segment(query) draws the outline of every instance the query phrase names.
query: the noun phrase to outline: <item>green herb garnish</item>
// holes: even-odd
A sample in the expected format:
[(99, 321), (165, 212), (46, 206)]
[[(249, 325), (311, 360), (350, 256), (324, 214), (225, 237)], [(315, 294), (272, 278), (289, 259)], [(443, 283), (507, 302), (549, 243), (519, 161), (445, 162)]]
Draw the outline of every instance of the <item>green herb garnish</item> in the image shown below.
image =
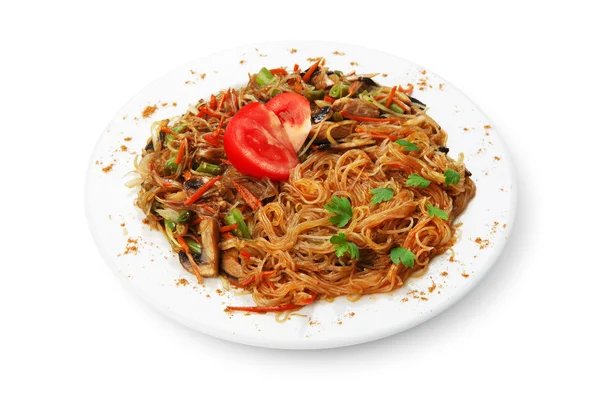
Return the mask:
[(460, 174), (456, 171), (452, 169), (447, 169), (444, 174), (445, 178), (445, 182), (446, 186), (451, 186), (449, 185), (457, 184), (460, 180)]
[(389, 201), (394, 195), (394, 190), (390, 188), (374, 188), (376, 189), (372, 189), (369, 193), (373, 195), (372, 199), (371, 200), (372, 204), (378, 204), (384, 201)]
[(401, 264), (407, 267), (412, 268), (414, 265), (414, 261), (416, 257), (414, 253), (407, 249), (402, 247), (396, 247), (391, 250), (390, 254), (390, 258), (394, 264)]
[(401, 139), (399, 139), (394, 142), (396, 143), (405, 148), (404, 149), (404, 150), (409, 151), (417, 151), (421, 149), (416, 145), (409, 141)]
[(438, 217), (443, 220), (448, 220), (448, 214), (444, 211), (436, 207), (429, 204), (427, 204), (427, 206), (428, 214), (433, 217)]
[(407, 186), (411, 186), (416, 187), (425, 188), (430, 185), (431, 181), (428, 180), (417, 174), (410, 174), (406, 183)]
[(349, 222), (352, 217), (352, 208), (350, 202), (347, 198), (341, 198), (333, 195), (330, 202), (325, 205), (325, 209), (332, 213), (337, 214), (330, 218), (330, 222), (336, 225), (341, 228), (345, 226)]
[(346, 237), (344, 233), (340, 233), (337, 235), (335, 235), (330, 238), (330, 243), (337, 245), (334, 246), (335, 252), (337, 257), (341, 257), (348, 252), (351, 258), (359, 259), (359, 250), (356, 244), (347, 241)]

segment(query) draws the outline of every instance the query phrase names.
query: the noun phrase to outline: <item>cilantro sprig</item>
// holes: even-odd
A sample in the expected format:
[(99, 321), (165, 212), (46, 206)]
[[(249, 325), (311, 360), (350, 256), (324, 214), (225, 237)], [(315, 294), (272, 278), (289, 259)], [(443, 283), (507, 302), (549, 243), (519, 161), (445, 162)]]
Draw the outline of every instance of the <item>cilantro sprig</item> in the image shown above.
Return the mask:
[(406, 185), (409, 186), (424, 188), (428, 187), (430, 185), (431, 181), (428, 180), (417, 174), (410, 174), (406, 182)]
[(384, 201), (389, 201), (394, 195), (394, 190), (391, 188), (374, 188), (376, 189), (372, 189), (369, 193), (373, 195), (372, 199), (371, 200), (372, 204), (378, 204)]
[(444, 173), (446, 186), (451, 186), (449, 185), (457, 184), (460, 180), (460, 174), (456, 171), (452, 169), (447, 169)]
[(343, 256), (344, 254), (348, 253), (351, 258), (359, 259), (359, 250), (356, 244), (347, 241), (346, 237), (344, 233), (340, 233), (335, 235), (330, 238), (330, 242), (335, 245), (334, 247), (336, 255), (338, 258)]
[(443, 220), (448, 220), (448, 214), (444, 211), (436, 207), (429, 204), (425, 205), (427, 206), (428, 214), (433, 217), (438, 217)]
[(405, 149), (403, 150), (410, 151), (417, 151), (421, 149), (418, 146), (411, 142), (406, 140), (400, 139), (394, 141)]
[(341, 228), (345, 226), (349, 222), (352, 217), (352, 209), (350, 201), (346, 198), (342, 198), (335, 196), (331, 197), (331, 201), (324, 206), (326, 210), (336, 215), (330, 218), (331, 223), (336, 225)]
[(401, 264), (407, 267), (412, 268), (414, 265), (414, 261), (416, 257), (414, 253), (407, 249), (402, 247), (396, 247), (391, 250), (390, 254), (390, 258), (394, 264), (400, 265)]

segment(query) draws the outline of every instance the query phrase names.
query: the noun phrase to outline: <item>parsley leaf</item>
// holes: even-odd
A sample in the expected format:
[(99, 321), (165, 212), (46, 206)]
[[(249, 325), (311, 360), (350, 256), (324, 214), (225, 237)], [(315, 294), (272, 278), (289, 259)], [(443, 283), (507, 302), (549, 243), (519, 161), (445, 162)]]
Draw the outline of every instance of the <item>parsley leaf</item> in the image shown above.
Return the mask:
[(391, 188), (374, 188), (376, 189), (372, 189), (369, 193), (373, 195), (372, 199), (371, 200), (372, 204), (378, 204), (384, 201), (389, 201), (394, 195), (394, 190)]
[(337, 257), (342, 257), (345, 253), (349, 254), (351, 258), (359, 259), (359, 250), (356, 244), (347, 241), (344, 233), (340, 233), (337, 235), (335, 235), (330, 238), (330, 242), (337, 245), (334, 246), (335, 252)]
[(428, 180), (417, 174), (409, 174), (407, 182), (406, 180), (406, 185), (411, 186), (423, 188), (425, 188), (430, 185), (431, 181)]
[(347, 198), (342, 198), (335, 196), (333, 196), (330, 202), (324, 206), (326, 210), (337, 215), (331, 217), (329, 221), (334, 224), (341, 228), (345, 226), (349, 222), (352, 217), (352, 208), (350, 202)]
[(427, 204), (427, 206), (428, 214), (433, 217), (438, 217), (443, 220), (448, 220), (448, 214), (444, 211), (440, 209), (429, 204)]
[(417, 151), (421, 149), (416, 145), (411, 142), (406, 140), (399, 139), (394, 142), (396, 143), (405, 148), (404, 149), (404, 150), (409, 151)]
[(457, 184), (460, 180), (460, 174), (456, 171), (452, 169), (447, 169), (444, 174), (445, 178), (445, 182), (446, 186), (451, 186), (449, 185)]
[(390, 258), (394, 264), (401, 264), (407, 267), (412, 268), (414, 265), (414, 261), (416, 257), (414, 253), (407, 249), (402, 247), (396, 247), (391, 250), (390, 254)]

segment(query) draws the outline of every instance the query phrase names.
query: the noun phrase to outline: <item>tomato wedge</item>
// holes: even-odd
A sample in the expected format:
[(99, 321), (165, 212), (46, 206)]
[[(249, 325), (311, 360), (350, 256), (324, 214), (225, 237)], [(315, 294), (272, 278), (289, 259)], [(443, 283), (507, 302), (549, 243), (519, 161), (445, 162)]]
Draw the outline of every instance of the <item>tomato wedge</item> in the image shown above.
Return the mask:
[(296, 153), (278, 117), (262, 103), (255, 102), (245, 106), (229, 121), (224, 134), (224, 149), (228, 159), (237, 170), (244, 174), (260, 178), (267, 177), (273, 180), (285, 180), (289, 178), (289, 171), (299, 163)]
[(295, 151), (299, 151), (306, 139), (311, 129), (311, 116), (310, 103), (304, 96), (294, 93), (285, 92), (276, 96), (266, 103), (266, 107), (275, 113), (279, 119)]

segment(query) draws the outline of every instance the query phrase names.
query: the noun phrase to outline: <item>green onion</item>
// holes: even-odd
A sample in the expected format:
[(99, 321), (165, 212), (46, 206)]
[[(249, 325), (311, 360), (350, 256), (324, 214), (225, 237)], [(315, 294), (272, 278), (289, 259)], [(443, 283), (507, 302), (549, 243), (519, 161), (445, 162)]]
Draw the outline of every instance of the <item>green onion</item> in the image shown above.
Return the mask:
[[(182, 124), (175, 127), (172, 130), (172, 131), (179, 134), (180, 133), (181, 133), (188, 127), (184, 124)], [(172, 135), (168, 134), (171, 136), (174, 136)]]
[(241, 236), (247, 239), (251, 239), (251, 235), (247, 226), (244, 220), (242, 213), (235, 207), (224, 219), (227, 224), (230, 225), (237, 223), (239, 228), (233, 231), (236, 235)]
[(310, 101), (319, 100), (323, 99), (325, 95), (325, 91), (323, 90), (310, 90), (305, 93), (305, 97)]
[(175, 139), (174, 135), (172, 134), (166, 134), (164, 138), (164, 143), (166, 147), (171, 141)]
[(400, 114), (404, 114), (405, 112), (401, 107), (394, 103), (392, 103), (389, 108), (394, 112)]
[(195, 170), (198, 172), (205, 173), (213, 175), (217, 175), (221, 172), (221, 168), (217, 165), (202, 161)]
[(343, 76), (344, 75), (342, 71), (338, 70), (334, 70), (334, 73), (339, 76)]
[(186, 238), (185, 241), (193, 254), (200, 254), (202, 253), (202, 249), (201, 245), (197, 242), (191, 239)]
[(267, 85), (271, 83), (276, 79), (274, 75), (267, 69), (264, 66), (258, 73), (256, 77), (256, 81), (259, 85), (263, 86)]
[(172, 221), (166, 220), (165, 221), (165, 225), (168, 229), (172, 231), (176, 229), (176, 223)]
[(177, 221), (175, 222), (182, 223), (186, 223), (190, 220), (191, 216), (191, 213), (188, 211), (186, 210), (182, 210), (178, 215)]
[(179, 166), (175, 162), (175, 157), (171, 157), (165, 164), (164, 167), (164, 171), (166, 175), (171, 175), (175, 174)]
[(349, 87), (350, 86), (339, 83), (330, 88), (329, 95), (333, 98), (339, 98), (347, 95)]

